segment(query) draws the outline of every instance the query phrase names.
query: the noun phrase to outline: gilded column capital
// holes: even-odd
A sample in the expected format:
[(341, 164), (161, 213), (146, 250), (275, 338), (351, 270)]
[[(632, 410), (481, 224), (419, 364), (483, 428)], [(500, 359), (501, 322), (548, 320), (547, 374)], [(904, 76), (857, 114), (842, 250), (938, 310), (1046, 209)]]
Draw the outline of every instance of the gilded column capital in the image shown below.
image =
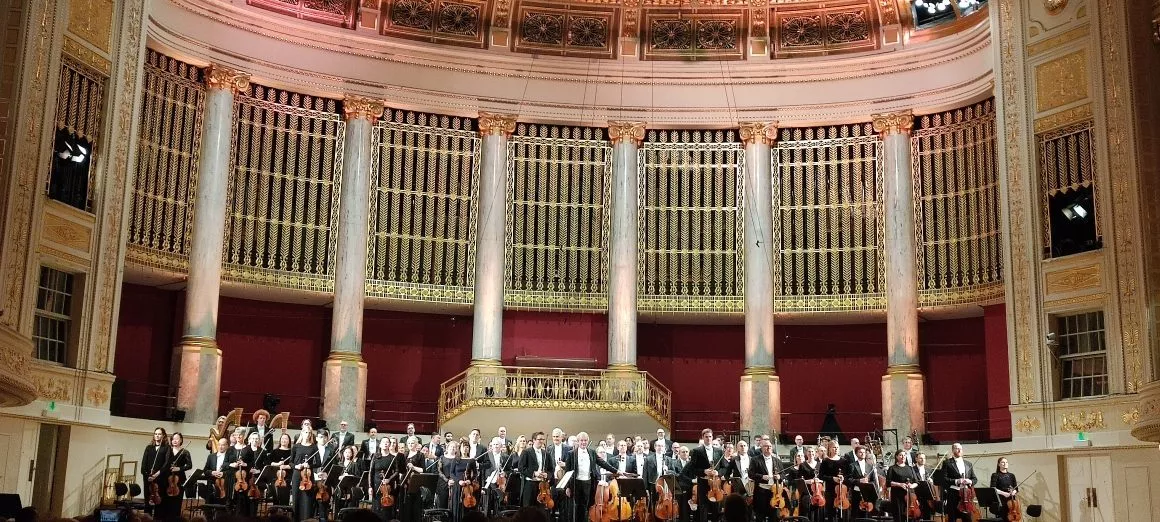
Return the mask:
[(778, 122), (773, 121), (767, 122), (744, 122), (739, 124), (740, 137), (745, 145), (760, 144), (771, 145), (777, 141)]
[(608, 121), (608, 127), (609, 139), (614, 145), (630, 139), (639, 146), (644, 139), (645, 133), (646, 123), (638, 121)]
[(205, 82), (208, 89), (225, 89), (240, 92), (247, 90), (250, 85), (250, 74), (238, 71), (216, 64), (212, 64), (205, 70)]
[(509, 137), (515, 130), (517, 115), (511, 114), (495, 113), (479, 111), (479, 132), (481, 136), (500, 135)]
[(385, 103), (381, 100), (352, 96), (344, 97), (343, 104), (343, 109), (346, 122), (355, 119), (365, 119), (373, 122), (383, 115), (385, 107)]
[(909, 134), (913, 127), (914, 118), (913, 111), (909, 110), (899, 112), (886, 114), (878, 114), (872, 115), (873, 130), (884, 137), (890, 134)]

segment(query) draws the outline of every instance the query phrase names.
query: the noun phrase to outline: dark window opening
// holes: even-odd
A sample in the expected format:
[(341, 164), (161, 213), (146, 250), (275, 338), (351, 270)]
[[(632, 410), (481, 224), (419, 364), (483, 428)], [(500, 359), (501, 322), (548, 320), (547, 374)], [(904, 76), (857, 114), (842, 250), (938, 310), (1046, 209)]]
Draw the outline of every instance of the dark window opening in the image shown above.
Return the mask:
[(1097, 233), (1096, 222), (1096, 210), (1093, 197), (1093, 186), (1086, 185), (1073, 190), (1055, 193), (1049, 196), (1049, 210), (1051, 234), (1050, 255), (1054, 258), (1098, 249), (1102, 247), (1102, 240)]
[(59, 129), (56, 134), (50, 178), (48, 195), (52, 199), (85, 211), (90, 210), (89, 193), (89, 173), (93, 149), (92, 142), (65, 129)]

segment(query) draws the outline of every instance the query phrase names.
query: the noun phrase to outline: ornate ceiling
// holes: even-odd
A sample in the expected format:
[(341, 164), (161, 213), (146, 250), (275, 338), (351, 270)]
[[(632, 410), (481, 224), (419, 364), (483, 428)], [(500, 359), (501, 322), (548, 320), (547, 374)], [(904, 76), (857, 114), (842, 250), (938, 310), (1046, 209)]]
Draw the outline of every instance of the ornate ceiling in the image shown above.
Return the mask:
[(981, 14), (963, 17), (941, 27), (917, 30), (908, 0), (854, 0), (781, 2), (774, 0), (286, 0), (245, 0), (249, 5), (311, 21), (389, 37), (483, 49), (504, 49), (529, 54), (609, 59), (633, 55), (645, 60), (743, 60), (754, 57), (786, 58), (862, 52), (905, 44), (908, 39), (938, 36), (972, 25)]

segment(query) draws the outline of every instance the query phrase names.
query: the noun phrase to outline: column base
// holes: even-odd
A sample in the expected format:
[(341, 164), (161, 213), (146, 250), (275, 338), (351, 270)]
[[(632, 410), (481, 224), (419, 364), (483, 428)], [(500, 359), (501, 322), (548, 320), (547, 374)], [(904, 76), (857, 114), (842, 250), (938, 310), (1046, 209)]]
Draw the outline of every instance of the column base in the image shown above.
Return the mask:
[(900, 437), (908, 436), (913, 431), (920, 434), (925, 432), (924, 378), (918, 365), (901, 365), (889, 367), (882, 379), (882, 400), (883, 428), (898, 430)]
[(177, 408), (185, 411), (185, 422), (204, 424), (213, 424), (218, 416), (222, 359), (222, 353), (214, 338), (196, 336), (184, 336), (178, 346), (180, 353), (180, 372), (177, 397)]
[(322, 389), (323, 399), (321, 416), (329, 426), (335, 427), (342, 421), (347, 421), (356, 432), (362, 430), (365, 424), (367, 366), (358, 353), (335, 352), (331, 354), (324, 364)]
[(748, 432), (750, 437), (762, 434), (774, 435), (780, 431), (780, 380), (773, 367), (754, 367), (745, 369), (740, 381), (740, 429)]

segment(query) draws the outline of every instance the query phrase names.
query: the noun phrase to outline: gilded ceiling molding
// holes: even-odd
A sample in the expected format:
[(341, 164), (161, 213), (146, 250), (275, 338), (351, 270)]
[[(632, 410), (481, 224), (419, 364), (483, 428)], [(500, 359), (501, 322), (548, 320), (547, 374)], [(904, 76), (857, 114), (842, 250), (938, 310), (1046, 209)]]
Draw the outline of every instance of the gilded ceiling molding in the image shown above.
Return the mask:
[(630, 140), (638, 146), (643, 142), (645, 134), (646, 123), (638, 121), (609, 121), (608, 126), (609, 140), (615, 145)]
[(495, 113), (480, 111), (478, 121), (480, 136), (502, 135), (509, 138), (515, 130), (517, 115), (509, 114)]
[(385, 103), (381, 100), (377, 100), (366, 98), (353, 96), (344, 98), (343, 103), (344, 116), (346, 121), (354, 119), (365, 119), (373, 122), (383, 115), (385, 108)]
[(228, 89), (238, 93), (243, 92), (249, 88), (250, 84), (250, 74), (241, 72), (216, 64), (211, 64), (205, 71), (205, 81), (208, 89)]
[(745, 145), (758, 144), (771, 145), (777, 141), (778, 123), (774, 121), (768, 122), (747, 122), (739, 124), (739, 132), (741, 139)]
[(908, 134), (912, 131), (914, 122), (914, 117), (912, 109), (899, 112), (886, 114), (878, 114), (872, 115), (873, 130), (884, 137), (891, 134)]

